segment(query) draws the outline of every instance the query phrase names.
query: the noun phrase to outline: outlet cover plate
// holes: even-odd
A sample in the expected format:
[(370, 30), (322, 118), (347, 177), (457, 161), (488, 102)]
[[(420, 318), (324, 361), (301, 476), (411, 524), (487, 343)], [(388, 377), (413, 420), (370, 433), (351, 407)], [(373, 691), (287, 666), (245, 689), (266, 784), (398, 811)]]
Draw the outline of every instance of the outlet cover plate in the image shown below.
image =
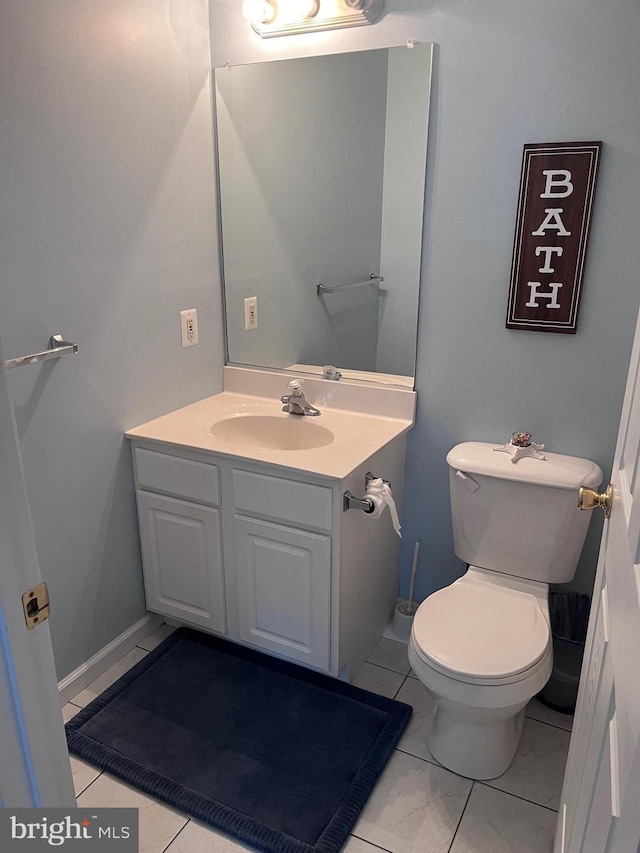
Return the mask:
[(181, 333), (182, 347), (184, 348), (193, 346), (198, 344), (199, 340), (198, 334), (197, 313), (196, 309), (187, 309), (180, 312)]

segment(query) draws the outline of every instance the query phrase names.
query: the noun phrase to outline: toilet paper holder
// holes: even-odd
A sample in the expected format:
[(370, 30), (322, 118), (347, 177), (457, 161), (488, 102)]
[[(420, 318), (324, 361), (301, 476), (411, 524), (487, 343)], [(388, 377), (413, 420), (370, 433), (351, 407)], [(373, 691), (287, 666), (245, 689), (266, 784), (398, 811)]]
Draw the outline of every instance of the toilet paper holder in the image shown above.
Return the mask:
[[(367, 498), (356, 498), (348, 489), (343, 496), (343, 512), (352, 509), (357, 509), (369, 514), (375, 511), (375, 505), (371, 499)], [(370, 472), (367, 472), (365, 476), (365, 488), (369, 486), (370, 481), (377, 478)], [(390, 486), (390, 482), (386, 480), (382, 480), (385, 484)]]

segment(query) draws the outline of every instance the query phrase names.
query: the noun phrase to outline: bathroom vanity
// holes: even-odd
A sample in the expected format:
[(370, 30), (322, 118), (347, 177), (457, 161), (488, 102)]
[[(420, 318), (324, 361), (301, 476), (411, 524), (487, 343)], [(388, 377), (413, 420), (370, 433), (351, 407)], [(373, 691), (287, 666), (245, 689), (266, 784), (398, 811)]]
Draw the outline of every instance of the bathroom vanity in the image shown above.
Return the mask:
[(282, 374), (226, 367), (224, 392), (126, 432), (132, 446), (147, 607), (171, 621), (191, 626), (346, 679), (358, 669), (389, 624), (397, 596), (400, 541), (387, 510), (378, 519), (356, 508), (345, 510), (344, 492), (363, 498), (367, 472), (389, 481), (399, 508), (403, 488), (406, 433), (414, 421), (415, 392), (404, 388), (378, 388), (308, 379), (304, 389), (322, 413), (316, 418), (283, 413), (279, 397), (285, 386)]

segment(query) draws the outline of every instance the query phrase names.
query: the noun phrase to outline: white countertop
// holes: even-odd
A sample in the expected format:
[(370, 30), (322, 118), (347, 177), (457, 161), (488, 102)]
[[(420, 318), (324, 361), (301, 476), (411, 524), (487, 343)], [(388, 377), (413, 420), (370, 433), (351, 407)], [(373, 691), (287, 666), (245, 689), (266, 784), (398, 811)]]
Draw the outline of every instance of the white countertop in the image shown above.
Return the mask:
[[(311, 400), (322, 411), (318, 417), (293, 415), (283, 412), (279, 399), (229, 391), (214, 395), (129, 430), (125, 433), (128, 438), (209, 452), (224, 456), (255, 461), (306, 472), (322, 477), (343, 479), (391, 440), (405, 433), (412, 427), (414, 400), (411, 400), (411, 418), (405, 407), (401, 417), (367, 413), (346, 408), (349, 403), (346, 399), (340, 407), (327, 407)], [(244, 442), (232, 443), (214, 435), (210, 428), (223, 420), (248, 414), (266, 415), (284, 419), (296, 418), (303, 430), (316, 424), (333, 433), (334, 439), (324, 446), (299, 450), (284, 450), (267, 447), (252, 447)]]

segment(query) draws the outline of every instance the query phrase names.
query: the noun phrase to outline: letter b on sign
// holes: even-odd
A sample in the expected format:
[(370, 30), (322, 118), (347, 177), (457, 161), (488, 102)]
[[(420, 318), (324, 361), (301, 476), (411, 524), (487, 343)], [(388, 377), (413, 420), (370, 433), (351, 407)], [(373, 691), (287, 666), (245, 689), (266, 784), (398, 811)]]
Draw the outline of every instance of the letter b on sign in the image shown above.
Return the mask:
[(546, 178), (545, 191), (540, 196), (540, 198), (564, 198), (571, 195), (574, 188), (571, 179), (571, 172), (563, 169), (547, 169), (542, 171)]

